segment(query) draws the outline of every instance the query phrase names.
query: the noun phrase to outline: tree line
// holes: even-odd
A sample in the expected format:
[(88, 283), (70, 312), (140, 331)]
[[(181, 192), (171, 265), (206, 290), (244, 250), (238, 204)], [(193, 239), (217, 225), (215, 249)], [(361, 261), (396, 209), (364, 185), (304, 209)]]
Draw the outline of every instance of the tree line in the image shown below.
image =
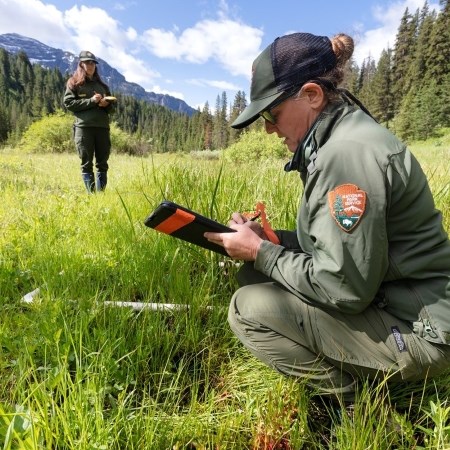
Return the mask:
[(370, 57), (366, 58), (360, 69), (356, 68), (351, 79), (350, 89), (356, 93), (377, 119), (391, 129), (404, 140), (425, 139), (433, 135), (438, 129), (450, 126), (450, 9), (449, 0), (440, 0), (440, 12), (431, 11), (427, 1), (422, 8), (412, 12), (406, 9), (400, 23), (393, 48), (383, 50), (377, 63)]
[[(427, 1), (422, 8), (413, 12), (406, 9), (401, 20), (393, 47), (384, 49), (377, 62), (369, 55), (359, 67), (352, 59), (347, 68), (346, 87), (363, 102), (377, 120), (392, 130), (404, 140), (423, 139), (430, 137), (441, 128), (450, 126), (450, 23), (449, 0), (440, 0), (439, 12), (430, 9)], [(230, 128), (232, 122), (248, 103), (245, 92), (238, 90), (232, 103), (228, 104), (226, 92), (218, 95), (213, 112), (208, 102), (191, 117), (171, 110), (165, 107), (118, 94), (117, 108), (112, 119), (119, 128), (145, 143), (151, 150), (161, 152), (183, 152), (222, 149), (235, 143), (243, 131)], [(36, 64), (31, 64), (25, 52), (21, 51), (14, 55), (0, 48), (0, 144), (17, 143), (23, 133), (31, 123), (63, 109), (62, 98), (68, 75), (63, 75), (56, 69), (46, 69)], [(250, 128), (257, 129), (262, 127), (261, 121), (256, 121)]]

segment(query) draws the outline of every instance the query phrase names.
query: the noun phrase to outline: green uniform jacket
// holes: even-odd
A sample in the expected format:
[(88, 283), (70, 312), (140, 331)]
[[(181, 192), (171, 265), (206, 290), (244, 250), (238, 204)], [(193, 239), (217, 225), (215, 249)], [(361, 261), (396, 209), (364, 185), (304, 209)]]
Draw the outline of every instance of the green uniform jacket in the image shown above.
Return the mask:
[(65, 90), (63, 102), (65, 107), (75, 115), (75, 121), (74, 125), (81, 128), (88, 127), (92, 127), (109, 128), (109, 113), (114, 109), (112, 104), (105, 108), (99, 106), (92, 100), (92, 96), (96, 93), (102, 94), (103, 96), (110, 95), (109, 89), (96, 80), (87, 80), (84, 85), (80, 86), (74, 91), (68, 88)]
[(277, 231), (281, 244), (276, 245), (268, 241), (262, 243), (255, 262), (255, 268), (280, 283), (302, 300), (323, 309), (340, 311), (349, 314), (357, 314), (374, 302), (396, 317), (408, 323), (414, 331), (432, 342), (450, 344), (450, 244), (424, 174), (417, 160), (395, 136), (359, 109), (347, 104), (339, 103), (327, 107), (314, 130), (310, 146), (306, 151), (306, 161), (301, 174), (304, 181), (304, 189), (297, 220), (297, 232)]

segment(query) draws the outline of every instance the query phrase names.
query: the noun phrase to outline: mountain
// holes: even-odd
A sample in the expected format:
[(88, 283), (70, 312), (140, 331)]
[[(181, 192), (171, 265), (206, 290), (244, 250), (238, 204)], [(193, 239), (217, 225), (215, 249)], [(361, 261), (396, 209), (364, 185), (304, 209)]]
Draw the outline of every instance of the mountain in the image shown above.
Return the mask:
[[(24, 51), (32, 64), (38, 64), (46, 68), (58, 68), (62, 74), (71, 74), (75, 71), (78, 61), (78, 56), (63, 50), (50, 47), (34, 39), (22, 36), (14, 33), (0, 35), (0, 47), (4, 48), (7, 52), (15, 54), (20, 51)], [(100, 74), (102, 78), (108, 85), (113, 93), (119, 93), (125, 95), (132, 96), (139, 100), (143, 100), (161, 105), (177, 112), (186, 114), (192, 116), (197, 110), (186, 104), (183, 100), (167, 95), (145, 91), (145, 89), (138, 84), (126, 81), (125, 77), (101, 58), (97, 58), (100, 64)]]

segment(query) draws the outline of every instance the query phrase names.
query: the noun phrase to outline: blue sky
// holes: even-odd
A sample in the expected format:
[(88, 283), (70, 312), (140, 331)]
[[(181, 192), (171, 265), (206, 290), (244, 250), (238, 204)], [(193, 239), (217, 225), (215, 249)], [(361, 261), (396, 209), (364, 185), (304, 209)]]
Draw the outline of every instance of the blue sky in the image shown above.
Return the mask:
[[(312, 1), (294, 0), (106, 0), (0, 0), (0, 34), (13, 32), (36, 39), (48, 45), (78, 54), (80, 50), (90, 50), (122, 73), (128, 81), (137, 83), (149, 91), (168, 94), (184, 100), (193, 108), (202, 107), (207, 100), (214, 111), (217, 96), (226, 91), (229, 104), (239, 89), (245, 91), (248, 99), (252, 60), (277, 37), (292, 32), (300, 31), (329, 36), (343, 31), (354, 37), (356, 42), (355, 59), (359, 64), (369, 55), (377, 60), (382, 50), (394, 44), (400, 20), (406, 8), (413, 12), (422, 7), (425, 0), (318, 0)], [(437, 8), (438, 0), (431, 0), (430, 6)]]

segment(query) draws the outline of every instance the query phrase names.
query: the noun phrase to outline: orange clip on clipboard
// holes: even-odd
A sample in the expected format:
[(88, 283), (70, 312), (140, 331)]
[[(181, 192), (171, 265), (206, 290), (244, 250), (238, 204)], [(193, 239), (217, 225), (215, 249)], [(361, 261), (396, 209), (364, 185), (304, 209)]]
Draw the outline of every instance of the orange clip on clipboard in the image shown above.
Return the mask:
[(223, 255), (228, 256), (224, 248), (214, 243), (208, 241), (203, 235), (206, 231), (217, 232), (232, 232), (236, 231), (224, 225), (170, 201), (163, 201), (144, 221), (145, 225), (158, 231), (199, 246)]

